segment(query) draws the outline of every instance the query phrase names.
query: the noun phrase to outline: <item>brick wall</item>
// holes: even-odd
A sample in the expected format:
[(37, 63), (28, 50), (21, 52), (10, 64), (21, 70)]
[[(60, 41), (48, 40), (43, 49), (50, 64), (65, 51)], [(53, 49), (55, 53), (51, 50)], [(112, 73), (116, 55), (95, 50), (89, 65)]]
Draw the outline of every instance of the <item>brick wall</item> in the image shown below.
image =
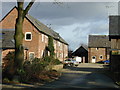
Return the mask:
[[(39, 33), (37, 29), (25, 18), (24, 20), (23, 27), (23, 31), (24, 35), (28, 32), (30, 32), (32, 35), (32, 40), (28, 41), (30, 40), (25, 40), (25, 36), (23, 42), (25, 47), (26, 46), (28, 49), (28, 53), (27, 51), (28, 54), (27, 53), (28, 57), (29, 57), (29, 55), (32, 51), (33, 53), (34, 51), (35, 57), (39, 57), (40, 59), (40, 52), (39, 54), (40, 50), (42, 50), (44, 46), (43, 43), (39, 42), (42, 40), (39, 40), (41, 35), (41, 33)], [(42, 47), (39, 47), (40, 46)], [(29, 58), (28, 58), (28, 59), (29, 59)]]
[(2, 29), (15, 29), (15, 24), (17, 16), (17, 9), (15, 9), (11, 11), (10, 14), (5, 17), (2, 21), (3, 22), (0, 22), (1, 25), (2, 23)]
[[(42, 58), (43, 56), (43, 52), (44, 52), (46, 47), (48, 44), (48, 36), (38, 31), (28, 20), (28, 19), (25, 18), (24, 20), (23, 27), (23, 31), (24, 35), (29, 32), (31, 33), (32, 37), (32, 39), (28, 41), (27, 39), (26, 41), (24, 36), (23, 45), (28, 48), (28, 51), (26, 51), (26, 54), (27, 58), (25, 59), (29, 59), (29, 57), (30, 53), (34, 53), (35, 56), (33, 57)], [(15, 28), (15, 24), (17, 16), (17, 11), (15, 7), (0, 23), (2, 23), (2, 29), (7, 30), (12, 30), (10, 29), (14, 30)], [(60, 62), (61, 60), (62, 62), (68, 53), (67, 45), (64, 44), (57, 40), (55, 40), (56, 46), (55, 44), (56, 48), (55, 50), (56, 56), (59, 60), (60, 58)]]
[[(5, 49), (7, 50), (2, 50), (2, 65), (3, 69), (7, 64), (8, 62), (9, 61), (4, 59), (6, 55), (10, 52), (14, 52), (16, 50), (12, 49)], [(24, 50), (24, 59), (26, 59), (27, 52), (28, 51)], [(14, 58), (13, 59), (14, 61)]]
[(54, 44), (55, 52), (55, 57), (61, 61), (61, 62), (66, 59), (66, 58), (68, 55), (68, 46), (63, 43), (56, 40), (54, 40)]
[(6, 55), (10, 52), (16, 51), (13, 49), (8, 49), (6, 50), (2, 50), (2, 59), (5, 58)]
[[(109, 55), (107, 55), (107, 53), (106, 48), (89, 48), (88, 51), (88, 57), (90, 64), (92, 61), (94, 55), (96, 58), (95, 57), (96, 61), (96, 62), (106, 60), (108, 56), (109, 57)], [(102, 56), (102, 58), (99, 57)]]

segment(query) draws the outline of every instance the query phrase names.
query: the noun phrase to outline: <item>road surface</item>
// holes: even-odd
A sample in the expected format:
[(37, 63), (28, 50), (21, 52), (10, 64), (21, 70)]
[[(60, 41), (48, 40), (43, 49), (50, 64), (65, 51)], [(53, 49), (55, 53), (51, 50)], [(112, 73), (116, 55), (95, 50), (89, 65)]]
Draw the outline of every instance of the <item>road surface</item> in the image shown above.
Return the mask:
[(50, 88), (83, 88), (87, 89), (92, 88), (118, 88), (118, 87), (113, 81), (113, 80), (106, 76), (107, 75), (102, 74), (103, 70), (104, 70), (103, 65), (99, 64), (81, 64), (77, 67), (68, 67), (62, 70), (62, 76), (57, 80), (53, 82), (48, 83), (42, 86), (39, 87), (42, 88), (47, 88), (45, 89)]

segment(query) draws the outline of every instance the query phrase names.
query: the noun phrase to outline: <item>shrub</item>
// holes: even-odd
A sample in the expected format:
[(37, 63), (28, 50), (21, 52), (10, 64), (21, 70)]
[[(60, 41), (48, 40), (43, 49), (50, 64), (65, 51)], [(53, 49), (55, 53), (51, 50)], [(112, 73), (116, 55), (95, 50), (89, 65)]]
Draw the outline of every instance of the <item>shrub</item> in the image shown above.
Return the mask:
[(7, 79), (12, 80), (14, 72), (14, 56), (15, 52), (13, 51), (11, 52), (9, 52), (3, 59), (4, 64), (2, 66), (2, 78), (9, 78)]
[(23, 65), (23, 70), (19, 70), (19, 74), (21, 78), (21, 82), (26, 82), (33, 81), (37, 82), (35, 81), (39, 81), (40, 77), (39, 79), (39, 74), (40, 76), (41, 72), (45, 70), (45, 67), (49, 64), (46, 60), (45, 62), (44, 59), (34, 58), (31, 62), (29, 61), (25, 61)]
[[(45, 56), (47, 57), (41, 58), (43, 59), (35, 58), (31, 61), (26, 60), (23, 65), (23, 68), (17, 70), (17, 77), (19, 77), (15, 80), (17, 80), (18, 78), (19, 82), (29, 83), (27, 82), (40, 82), (40, 80), (47, 81), (47, 80), (49, 81), (51, 74), (50, 73), (52, 73), (53, 76), (53, 72), (51, 72), (50, 71), (48, 76), (47, 76), (47, 72), (49, 71), (46, 70), (52, 70), (50, 69), (46, 69), (46, 67), (51, 68), (52, 65), (58, 64), (61, 62), (57, 59), (54, 59), (54, 58), (50, 56)], [(13, 72), (14, 68), (13, 70), (14, 60), (14, 52), (9, 52), (8, 55), (3, 59), (8, 60), (8, 64), (7, 66), (3, 71), (3, 77), (6, 79), (2, 79), (5, 81), (3, 82), (8, 82), (13, 80), (13, 77), (14, 75), (10, 73)], [(44, 76), (45, 78), (45, 79), (43, 78)], [(45, 72), (46, 72), (46, 73), (42, 73)]]
[(54, 59), (53, 61), (55, 65), (61, 64), (60, 60), (58, 59)]
[(54, 57), (55, 53), (54, 52), (55, 48), (54, 50), (53, 39), (53, 37), (49, 36), (48, 43), (48, 47), (47, 47), (50, 52), (50, 56), (53, 57)]
[(3, 70), (9, 68), (12, 61), (13, 63), (14, 59), (14, 56), (15, 52), (13, 51), (11, 52), (9, 52), (3, 59), (4, 64), (3, 62), (2, 67)]
[(47, 57), (44, 57), (45, 62), (46, 62), (50, 63), (52, 59), (53, 58), (49, 56), (45, 56)]
[(4, 60), (13, 60), (15, 55), (15, 52), (13, 51), (9, 52), (3, 59)]
[(47, 57), (44, 57), (45, 62), (50, 63), (53, 65), (56, 65), (61, 63), (59, 59), (56, 59), (50, 56), (45, 56)]

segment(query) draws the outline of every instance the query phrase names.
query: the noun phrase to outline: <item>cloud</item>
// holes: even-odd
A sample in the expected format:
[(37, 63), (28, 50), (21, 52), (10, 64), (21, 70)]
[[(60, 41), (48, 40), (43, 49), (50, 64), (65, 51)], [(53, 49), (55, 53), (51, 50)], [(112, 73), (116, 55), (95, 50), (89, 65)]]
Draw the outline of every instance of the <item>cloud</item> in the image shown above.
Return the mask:
[[(79, 2), (65, 2), (62, 4), (56, 4), (58, 5), (48, 2), (35, 2), (29, 12), (30, 16), (31, 15), (46, 25), (51, 25), (48, 27), (50, 27), (61, 35), (69, 44), (70, 48), (74, 50), (77, 46), (78, 48), (81, 43), (86, 43), (87, 45), (88, 39), (88, 35), (91, 34), (108, 34), (108, 29), (109, 31), (108, 24), (108, 16), (109, 14), (116, 15), (118, 12), (118, 3), (116, 2)], [(3, 16), (13, 7), (17, 4), (12, 2), (12, 3), (8, 2), (10, 3), (3, 3), (2, 10)], [(26, 2), (25, 6), (27, 4)]]

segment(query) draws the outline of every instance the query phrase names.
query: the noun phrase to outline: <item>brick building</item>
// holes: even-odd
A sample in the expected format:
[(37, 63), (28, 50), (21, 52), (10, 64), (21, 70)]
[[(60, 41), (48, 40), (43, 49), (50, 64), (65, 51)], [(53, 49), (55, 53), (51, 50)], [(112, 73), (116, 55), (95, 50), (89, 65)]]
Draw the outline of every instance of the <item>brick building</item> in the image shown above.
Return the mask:
[(109, 39), (111, 42), (111, 47), (110, 62), (110, 67), (112, 71), (119, 71), (120, 73), (120, 16), (116, 15), (114, 16), (109, 16)]
[(109, 40), (109, 37), (105, 35), (89, 35), (88, 51), (88, 59), (90, 63), (95, 63), (101, 61), (108, 60), (109, 59), (110, 47), (111, 44)]
[[(51, 36), (53, 37), (53, 41), (55, 50), (55, 58), (57, 58), (61, 61), (63, 61), (68, 55), (68, 45), (66, 41), (57, 33), (40, 22), (31, 16), (27, 14), (25, 17), (23, 25), (23, 32), (25, 37), (24, 38), (23, 43), (25, 50), (25, 59), (30, 60), (33, 58), (38, 57), (36, 58), (41, 58), (46, 54), (44, 53), (48, 52), (49, 55), (49, 53), (47, 50), (46, 52), (46, 47), (48, 44), (48, 40), (49, 36)], [(17, 16), (17, 7), (14, 7), (0, 22), (1, 25), (2, 23), (2, 28), (0, 29), (4, 32), (2, 32), (3, 37), (2, 48), (3, 49), (2, 52), (2, 58), (4, 58), (4, 57), (9, 51), (14, 50), (14, 40), (13, 38), (15, 30), (15, 24)]]

